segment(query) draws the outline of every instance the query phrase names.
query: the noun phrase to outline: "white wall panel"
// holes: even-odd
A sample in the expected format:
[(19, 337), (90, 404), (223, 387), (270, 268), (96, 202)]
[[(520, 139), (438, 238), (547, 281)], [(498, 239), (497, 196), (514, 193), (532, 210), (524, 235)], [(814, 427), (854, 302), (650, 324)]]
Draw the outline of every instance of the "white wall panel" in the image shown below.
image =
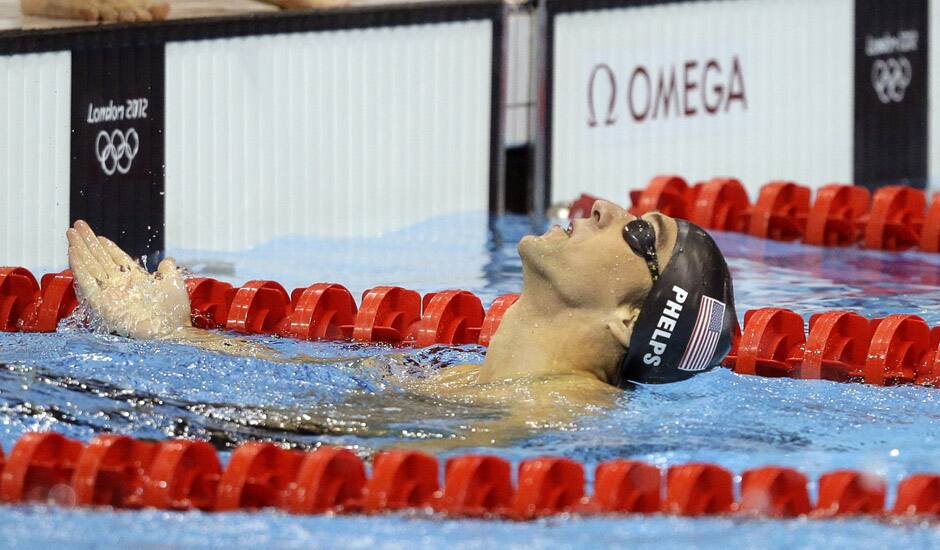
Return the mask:
[(18, 265), (37, 271), (60, 269), (67, 265), (67, 246), (64, 232), (69, 223), (71, 56), (69, 52), (0, 56), (0, 266)]
[(510, 147), (531, 143), (530, 121), (533, 113), (535, 99), (532, 83), (534, 14), (530, 10), (509, 12), (506, 18), (507, 35), (506, 48), (506, 111), (505, 144)]
[(242, 249), (287, 234), (340, 237), (376, 236), (438, 214), (487, 210), (489, 171), (492, 23), (484, 21), (168, 43), (166, 50), (166, 247), (223, 250)]
[[(695, 181), (715, 176), (735, 176), (743, 180), (753, 197), (760, 186), (773, 179), (789, 179), (816, 187), (831, 181), (851, 181), (853, 161), (853, 0), (736, 0), (717, 2), (693, 2), (640, 8), (560, 14), (555, 21), (552, 167), (552, 201), (567, 199), (586, 191), (623, 202), (629, 189), (643, 186), (657, 173), (676, 173)], [(675, 71), (679, 99), (668, 116), (647, 114), (637, 122), (628, 107), (629, 79), (639, 66), (646, 68), (655, 95), (660, 71), (667, 77)], [(734, 59), (738, 58), (747, 108), (738, 100), (724, 103), (715, 114), (707, 114), (702, 103), (703, 69), (711, 59), (720, 63), (720, 73), (711, 68), (707, 85), (709, 106), (717, 104), (716, 82), (728, 89)], [(595, 81), (594, 94), (598, 126), (588, 126), (588, 82), (593, 66), (605, 62), (615, 73), (617, 90), (613, 124), (605, 124), (610, 85), (605, 75)], [(645, 83), (639, 74), (634, 92), (634, 111), (643, 115)], [(687, 104), (682, 104), (685, 85), (693, 86)], [(684, 115), (686, 105), (697, 111), (693, 116)], [(694, 63), (685, 79), (685, 63)]]

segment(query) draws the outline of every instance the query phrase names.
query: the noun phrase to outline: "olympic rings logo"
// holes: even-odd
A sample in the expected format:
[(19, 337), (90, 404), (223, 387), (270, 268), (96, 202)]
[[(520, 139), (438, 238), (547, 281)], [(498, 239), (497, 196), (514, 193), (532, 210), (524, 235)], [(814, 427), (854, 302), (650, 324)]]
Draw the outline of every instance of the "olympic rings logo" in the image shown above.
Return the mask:
[(871, 77), (874, 90), (880, 101), (884, 104), (901, 102), (905, 96), (906, 90), (912, 80), (912, 69), (910, 61), (905, 56), (900, 58), (878, 59), (873, 62)]
[(100, 131), (95, 142), (96, 157), (99, 162), (104, 173), (109, 176), (118, 172), (122, 174), (127, 174), (131, 168), (132, 163), (139, 150), (139, 136), (134, 128), (130, 128), (126, 134), (117, 128), (110, 133), (104, 130)]

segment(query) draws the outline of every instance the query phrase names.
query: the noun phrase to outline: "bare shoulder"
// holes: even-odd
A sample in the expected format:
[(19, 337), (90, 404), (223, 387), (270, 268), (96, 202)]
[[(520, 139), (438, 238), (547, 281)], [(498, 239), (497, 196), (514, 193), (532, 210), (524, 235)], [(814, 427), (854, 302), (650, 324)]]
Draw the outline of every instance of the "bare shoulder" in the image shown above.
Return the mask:
[(622, 390), (599, 380), (592, 376), (581, 373), (561, 374), (532, 380), (529, 385), (533, 396), (543, 399), (554, 397), (559, 400), (567, 401), (572, 404), (593, 405), (604, 407), (611, 407), (618, 397), (622, 396)]
[(480, 364), (460, 364), (442, 368), (426, 379), (411, 379), (401, 381), (410, 389), (418, 393), (437, 397), (450, 398), (462, 398), (474, 395), (474, 390), (478, 385), (478, 380), (480, 368)]

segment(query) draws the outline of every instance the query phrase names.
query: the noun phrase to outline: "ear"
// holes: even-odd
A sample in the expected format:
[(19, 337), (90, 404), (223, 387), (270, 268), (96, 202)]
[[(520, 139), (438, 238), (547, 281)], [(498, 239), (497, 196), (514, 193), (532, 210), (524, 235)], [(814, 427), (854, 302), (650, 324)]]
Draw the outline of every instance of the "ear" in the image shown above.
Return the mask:
[(608, 328), (615, 339), (625, 348), (629, 347), (630, 341), (635, 323), (640, 313), (641, 308), (633, 305), (620, 305), (614, 312), (613, 318), (608, 321)]

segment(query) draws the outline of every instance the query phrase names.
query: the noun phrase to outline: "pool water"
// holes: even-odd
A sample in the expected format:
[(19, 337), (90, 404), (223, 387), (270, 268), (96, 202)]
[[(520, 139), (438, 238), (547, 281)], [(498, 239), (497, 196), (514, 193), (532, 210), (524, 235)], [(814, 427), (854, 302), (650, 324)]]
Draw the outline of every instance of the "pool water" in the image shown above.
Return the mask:
[[(482, 361), (485, 349), (475, 346), (398, 350), (376, 345), (256, 338), (285, 353), (347, 358), (330, 364), (285, 364), (216, 355), (183, 345), (133, 341), (92, 332), (67, 321), (57, 334), (0, 334), (0, 442), (7, 451), (24, 431), (53, 430), (85, 440), (107, 430), (143, 438), (201, 437), (225, 450), (252, 438), (271, 440), (305, 448), (322, 442), (349, 446), (364, 454), (406, 439), (447, 437), (465, 423), (499, 413), (460, 404), (417, 399), (378, 371), (418, 377), (449, 364)], [(507, 447), (486, 450), (514, 461), (545, 454), (563, 455), (583, 462), (590, 474), (597, 463), (613, 458), (635, 458), (662, 466), (689, 461), (712, 461), (736, 471), (771, 464), (798, 467), (813, 480), (826, 470), (849, 467), (884, 475), (891, 490), (909, 473), (939, 470), (940, 390), (920, 387), (878, 387), (822, 381), (752, 378), (719, 369), (678, 384), (643, 388), (622, 394), (616, 407), (564, 427), (534, 434)], [(378, 517), (297, 517), (274, 512), (223, 514), (74, 510), (37, 506), (0, 506), (0, 538), (11, 547), (44, 547), (65, 542), (88, 546), (190, 547), (195, 546), (255, 546), (371, 548), (453, 547), (558, 548), (619, 545), (635, 547), (814, 547), (847, 544), (862, 548), (891, 545), (938, 546), (939, 525), (867, 519), (774, 521), (737, 518), (692, 519), (652, 516), (596, 518), (558, 517), (527, 523), (452, 520), (411, 513)], [(345, 240), (282, 238), (243, 252), (169, 251), (196, 273), (238, 283), (257, 278), (278, 280), (288, 289), (324, 281), (344, 283), (355, 295), (377, 284), (395, 284), (424, 292), (458, 287), (478, 294), (486, 305), (500, 294), (520, 291), (522, 266), (514, 249), (520, 237), (534, 230), (525, 218), (508, 216), (491, 223), (484, 214), (441, 217), (375, 239)], [(820, 248), (759, 240), (736, 234), (716, 234), (734, 275), (738, 314), (765, 305), (788, 307), (804, 315), (839, 308), (873, 317), (896, 313), (918, 313), (932, 325), (940, 324), (940, 257), (911, 252), (902, 254)], [(364, 368), (355, 357), (373, 357), (380, 369)]]

